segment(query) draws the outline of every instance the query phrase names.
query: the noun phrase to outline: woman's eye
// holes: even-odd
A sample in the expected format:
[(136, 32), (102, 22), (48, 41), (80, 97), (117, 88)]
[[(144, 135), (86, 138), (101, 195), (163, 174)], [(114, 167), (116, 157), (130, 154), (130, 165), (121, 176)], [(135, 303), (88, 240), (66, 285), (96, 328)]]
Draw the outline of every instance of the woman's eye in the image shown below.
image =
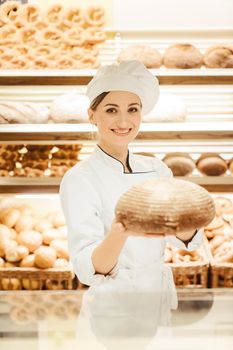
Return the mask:
[(105, 111), (108, 113), (115, 113), (117, 110), (114, 108), (110, 108)]
[(128, 110), (130, 113), (134, 113), (138, 111), (139, 110), (135, 107), (133, 107)]

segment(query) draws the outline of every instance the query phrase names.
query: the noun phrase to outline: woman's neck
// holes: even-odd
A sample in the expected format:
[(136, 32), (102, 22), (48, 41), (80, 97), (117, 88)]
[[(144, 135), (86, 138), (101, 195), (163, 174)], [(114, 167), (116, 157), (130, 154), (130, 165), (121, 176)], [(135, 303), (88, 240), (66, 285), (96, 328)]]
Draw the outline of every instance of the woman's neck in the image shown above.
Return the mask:
[(98, 144), (100, 147), (101, 148), (107, 153), (118, 160), (123, 164), (126, 169), (127, 167), (127, 163), (128, 149), (128, 145), (119, 147), (120, 146), (114, 146), (104, 143), (106, 142), (100, 141)]

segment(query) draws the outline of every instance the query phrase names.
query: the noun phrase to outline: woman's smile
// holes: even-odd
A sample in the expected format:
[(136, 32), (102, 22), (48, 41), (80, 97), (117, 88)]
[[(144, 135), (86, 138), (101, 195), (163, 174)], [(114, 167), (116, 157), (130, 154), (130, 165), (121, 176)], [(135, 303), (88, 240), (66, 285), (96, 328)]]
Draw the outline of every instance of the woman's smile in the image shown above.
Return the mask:
[(115, 132), (113, 133), (119, 136), (125, 136), (129, 135), (130, 131), (131, 133), (132, 128), (129, 128), (125, 129), (111, 129), (111, 131)]

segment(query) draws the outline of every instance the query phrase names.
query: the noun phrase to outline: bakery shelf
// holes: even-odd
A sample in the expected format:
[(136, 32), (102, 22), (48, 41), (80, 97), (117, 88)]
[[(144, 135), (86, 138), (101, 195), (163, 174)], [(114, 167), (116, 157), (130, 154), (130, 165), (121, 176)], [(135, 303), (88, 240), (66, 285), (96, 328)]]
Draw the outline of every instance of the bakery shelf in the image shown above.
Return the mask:
[[(62, 141), (93, 141), (96, 134), (91, 124), (81, 123), (79, 124), (4, 124), (0, 125), (0, 138), (1, 142), (13, 142), (18, 141), (22, 142), (41, 141), (51, 141), (58, 143)], [(140, 140), (173, 140), (171, 139), (186, 140), (190, 139), (199, 140), (204, 139), (208, 140), (213, 139), (215, 140), (220, 139), (229, 140), (233, 142), (233, 122), (215, 123), (191, 123), (145, 123), (141, 125), (137, 139)]]
[[(96, 72), (96, 70), (47, 70), (0, 70), (0, 85), (85, 85), (92, 79)], [(159, 69), (153, 69), (149, 70), (158, 78), (160, 84), (170, 84), (172, 85), (177, 84), (181, 85), (186, 84), (233, 84), (233, 69), (209, 69), (205, 68), (184, 70), (185, 69), (171, 69), (161, 68)]]
[[(39, 177), (35, 178), (25, 177), (0, 177), (0, 193), (58, 193), (61, 180), (61, 177)], [(196, 176), (178, 177), (177, 178), (186, 180), (191, 181), (198, 184), (202, 186), (211, 192), (226, 192), (230, 191), (233, 192), (233, 176), (202, 176), (194, 175)]]

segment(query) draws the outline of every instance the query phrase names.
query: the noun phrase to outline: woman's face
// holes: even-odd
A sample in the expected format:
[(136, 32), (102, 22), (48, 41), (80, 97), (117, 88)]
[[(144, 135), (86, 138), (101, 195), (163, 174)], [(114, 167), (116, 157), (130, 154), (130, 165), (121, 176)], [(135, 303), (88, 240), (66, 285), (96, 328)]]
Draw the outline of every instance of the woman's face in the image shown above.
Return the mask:
[(90, 122), (97, 125), (98, 129), (99, 141), (110, 144), (114, 146), (118, 145), (126, 145), (133, 140), (137, 136), (141, 120), (141, 102), (139, 97), (135, 94), (130, 92), (122, 91), (113, 91), (108, 93), (97, 107), (95, 111), (90, 109), (88, 110)]

